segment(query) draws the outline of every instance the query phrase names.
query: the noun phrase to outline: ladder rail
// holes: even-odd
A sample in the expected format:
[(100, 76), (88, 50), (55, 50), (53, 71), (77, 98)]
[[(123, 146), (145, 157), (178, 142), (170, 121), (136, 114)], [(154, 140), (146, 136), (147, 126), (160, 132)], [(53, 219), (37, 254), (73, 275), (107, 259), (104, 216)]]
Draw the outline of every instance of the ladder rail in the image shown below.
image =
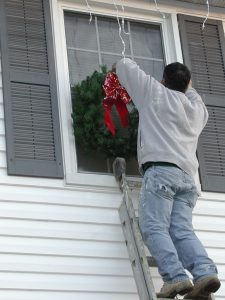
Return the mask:
[(144, 274), (141, 261), (139, 255), (135, 240), (133, 235), (132, 228), (132, 222), (130, 219), (125, 202), (124, 200), (119, 210), (120, 217), (123, 228), (124, 235), (126, 238), (126, 245), (128, 249), (129, 257), (130, 259), (133, 272), (140, 299), (147, 300), (154, 300), (157, 299), (152, 297), (148, 290), (147, 285), (146, 279)]
[(117, 158), (113, 165), (114, 174), (118, 182), (119, 182), (120, 188), (123, 193), (123, 200), (119, 210), (120, 219), (123, 226), (123, 230), (126, 241), (127, 246), (130, 259), (139, 295), (141, 300), (157, 300), (157, 298), (154, 287), (149, 267), (147, 258), (145, 254), (144, 245), (140, 231), (138, 223), (130, 194), (130, 190), (127, 182), (125, 173), (126, 165), (125, 160), (121, 158)]

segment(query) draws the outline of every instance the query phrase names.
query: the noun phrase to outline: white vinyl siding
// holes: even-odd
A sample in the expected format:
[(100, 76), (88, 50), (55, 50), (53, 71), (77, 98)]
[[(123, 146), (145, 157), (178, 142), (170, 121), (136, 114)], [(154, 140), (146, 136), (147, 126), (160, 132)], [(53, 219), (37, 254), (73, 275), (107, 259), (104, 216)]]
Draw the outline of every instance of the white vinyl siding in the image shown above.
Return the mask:
[(225, 299), (225, 250), (224, 252), (225, 246), (225, 196), (223, 200), (217, 200), (214, 198), (208, 199), (200, 198), (194, 211), (194, 217), (193, 222), (196, 233), (202, 242), (206, 249), (210, 257), (214, 260), (217, 265), (220, 279), (222, 284), (220, 289), (216, 295), (216, 299)]
[[(30, 290), (31, 300), (41, 294), (43, 299), (50, 299), (55, 293), (59, 293), (63, 299), (67, 299), (66, 293), (70, 293), (71, 298), (84, 299), (86, 292), (99, 300), (99, 294), (104, 293), (105, 297), (114, 293), (119, 300), (119, 294), (136, 298), (136, 289), (129, 262), (117, 211), (121, 198), (120, 192), (115, 194), (79, 192), (74, 190), (60, 188), (56, 189), (45, 188), (2, 186), (0, 197), (0, 271), (2, 278), (0, 285), (1, 289), (6, 289), (4, 299), (16, 299), (18, 291), (25, 296)], [(0, 300), (2, 294), (0, 290)]]
[[(130, 265), (118, 214), (118, 210), (121, 200), (120, 193), (106, 193), (78, 191), (70, 188), (19, 186), (1, 185), (0, 204), (0, 273), (2, 277), (0, 285), (0, 300), (20, 300), (24, 299), (35, 300), (39, 297), (45, 300), (52, 298), (63, 300), (71, 300), (75, 298), (79, 300), (88, 299), (109, 299), (118, 300), (127, 299), (138, 300), (135, 284)], [(194, 226), (198, 235), (210, 254), (217, 264), (222, 282), (222, 287), (218, 293), (217, 299), (224, 299), (225, 295), (224, 285), (225, 281), (224, 253), (225, 245), (225, 219), (223, 215), (225, 208), (225, 201), (212, 199), (208, 200), (200, 199), (194, 212)], [(162, 283), (157, 271), (153, 268), (154, 283), (158, 291)], [(137, 208), (137, 200), (134, 204)], [(135, 192), (132, 197), (136, 198)]]

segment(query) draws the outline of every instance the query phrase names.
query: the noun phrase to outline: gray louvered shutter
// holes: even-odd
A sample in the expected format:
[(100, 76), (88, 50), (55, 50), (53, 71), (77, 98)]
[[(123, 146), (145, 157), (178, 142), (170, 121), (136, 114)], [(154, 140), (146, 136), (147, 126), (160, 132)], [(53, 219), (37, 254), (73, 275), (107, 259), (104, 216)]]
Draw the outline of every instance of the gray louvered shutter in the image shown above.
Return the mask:
[(8, 174), (59, 178), (63, 178), (63, 172), (58, 109), (55, 73), (53, 44), (50, 15), (50, 8), (48, 0), (0, 0), (0, 16), (1, 54), (3, 81), (4, 105), (5, 115), (7, 155)]
[(201, 95), (206, 105), (209, 112), (209, 120), (200, 138), (197, 152), (200, 165), (200, 173), (202, 188), (204, 191), (225, 192), (225, 43), (222, 22), (213, 20), (208, 20), (205, 29), (202, 30), (203, 19), (181, 15), (179, 16), (180, 34), (185, 64), (189, 66), (192, 72), (193, 84), (196, 89)]

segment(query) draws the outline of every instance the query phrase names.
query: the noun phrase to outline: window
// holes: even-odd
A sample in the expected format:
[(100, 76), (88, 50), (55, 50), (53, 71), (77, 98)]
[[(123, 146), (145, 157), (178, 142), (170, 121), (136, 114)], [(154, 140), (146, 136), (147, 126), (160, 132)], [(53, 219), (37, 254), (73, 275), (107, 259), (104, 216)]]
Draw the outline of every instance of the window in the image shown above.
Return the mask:
[[(92, 74), (94, 70), (99, 70), (101, 65), (106, 65), (109, 70), (113, 64), (122, 57), (122, 44), (118, 32), (118, 24), (116, 18), (110, 18), (95, 16), (91, 24), (89, 24), (89, 15), (77, 13), (65, 12), (65, 25), (67, 49), (70, 77), (70, 82), (71, 86), (79, 82)], [(160, 25), (155, 25), (130, 21), (125, 21), (125, 31), (130, 33), (130, 35), (123, 34), (123, 38), (126, 44), (126, 56), (134, 59), (145, 72), (154, 76), (156, 79), (161, 80), (164, 67), (164, 57)], [(78, 170), (81, 172), (99, 172), (104, 173), (111, 172), (111, 162), (102, 159), (102, 155), (97, 153), (92, 152), (89, 154), (84, 153), (79, 145), (76, 145)], [(136, 157), (128, 163), (128, 174), (137, 174), (137, 168)]]

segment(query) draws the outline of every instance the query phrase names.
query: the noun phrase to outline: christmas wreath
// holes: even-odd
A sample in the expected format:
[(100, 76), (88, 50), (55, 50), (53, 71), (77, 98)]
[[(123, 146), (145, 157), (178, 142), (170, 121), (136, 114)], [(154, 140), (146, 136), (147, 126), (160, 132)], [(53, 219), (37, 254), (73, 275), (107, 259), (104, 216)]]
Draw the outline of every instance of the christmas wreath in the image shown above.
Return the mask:
[(86, 153), (93, 150), (103, 153), (108, 158), (114, 158), (118, 156), (129, 158), (136, 155), (136, 145), (138, 121), (138, 112), (134, 109), (128, 116), (128, 124), (127, 128), (123, 128), (123, 133), (121, 134), (119, 128), (115, 128), (114, 136), (110, 131), (105, 121), (106, 115), (103, 106), (103, 100), (105, 97), (105, 92), (103, 87), (107, 73), (106, 67), (102, 67), (100, 72), (96, 71), (81, 82), (72, 87), (72, 115), (75, 138), (76, 138), (76, 143), (79, 144)]

